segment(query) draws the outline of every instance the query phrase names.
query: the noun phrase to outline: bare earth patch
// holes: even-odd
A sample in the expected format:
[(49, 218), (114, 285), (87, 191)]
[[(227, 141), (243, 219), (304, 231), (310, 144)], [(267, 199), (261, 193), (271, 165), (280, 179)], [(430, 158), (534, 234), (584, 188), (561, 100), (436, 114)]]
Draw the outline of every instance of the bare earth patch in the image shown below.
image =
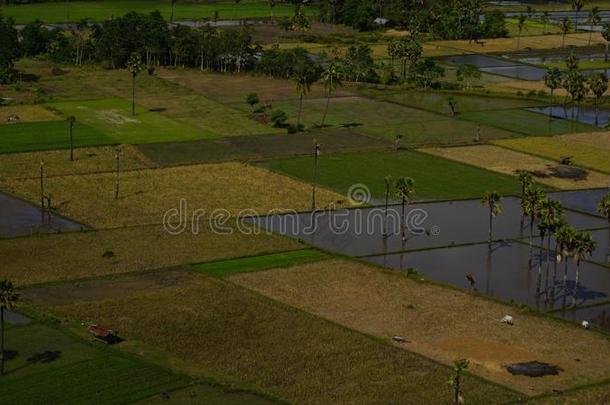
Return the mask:
[[(113, 172), (116, 166), (115, 147), (94, 147), (90, 148), (78, 148), (74, 150), (74, 161), (70, 161), (70, 149), (61, 150), (11, 154), (0, 154), (0, 169), (3, 177), (26, 178), (38, 178), (40, 171), (40, 161), (45, 162), (45, 175), (49, 176), (106, 172)], [(128, 145), (121, 145), (121, 167), (125, 170), (148, 168), (156, 166), (151, 160), (146, 157), (135, 147)]]
[(490, 170), (515, 176), (519, 170), (526, 170), (533, 173), (537, 182), (559, 189), (584, 189), (608, 186), (610, 180), (610, 176), (589, 170), (585, 180), (577, 180), (553, 177), (553, 169), (558, 165), (553, 161), (491, 145), (474, 146), (443, 148), (429, 148), (420, 150), (423, 152)]
[(37, 105), (16, 105), (12, 106), (0, 107), (0, 125), (5, 124), (10, 124), (7, 120), (12, 116), (16, 116), (19, 118), (17, 122), (55, 121), (61, 119), (61, 117), (41, 106)]
[[(610, 342), (602, 336), (569, 324), (531, 314), (518, 312), (516, 308), (459, 291), (412, 280), (397, 273), (350, 261), (336, 260), (233, 276), (229, 279), (273, 298), (352, 328), (389, 340), (396, 335), (403, 336), (411, 342), (397, 345), (447, 364), (458, 358), (467, 357), (471, 362), (471, 370), (481, 376), (530, 395), (559, 390), (610, 378)], [(525, 360), (546, 362), (561, 367), (564, 371), (555, 376), (532, 378), (512, 375), (502, 367), (508, 362)], [(515, 318), (514, 326), (505, 325), (499, 321), (507, 313)]]
[[(46, 193), (51, 194), (53, 207), (63, 215), (96, 228), (163, 223), (165, 213), (178, 211), (182, 208), (189, 221), (197, 214), (195, 222), (209, 218), (214, 210), (220, 210), (223, 216), (266, 214), (272, 210), (286, 211), (311, 209), (311, 185), (260, 168), (240, 163), (221, 163), (123, 172), (120, 176), (120, 198), (115, 201), (114, 194), (116, 177), (114, 173), (105, 173), (55, 177), (47, 179), (45, 186)], [(0, 188), (32, 202), (38, 202), (40, 198), (40, 185), (38, 179), (7, 179)], [(317, 191), (318, 207), (324, 207), (332, 203), (339, 207), (346, 199), (337, 193), (323, 189)]]
[(2, 276), (11, 279), (17, 286), (62, 280), (72, 280), (148, 270), (185, 264), (299, 249), (303, 246), (289, 239), (273, 235), (247, 235), (234, 229), (234, 224), (229, 223), (234, 232), (227, 234), (217, 234), (207, 227), (202, 227), (197, 235), (189, 231), (173, 236), (160, 226), (131, 227), (97, 231), (75, 232), (34, 237), (0, 240), (0, 257), (2, 257)]

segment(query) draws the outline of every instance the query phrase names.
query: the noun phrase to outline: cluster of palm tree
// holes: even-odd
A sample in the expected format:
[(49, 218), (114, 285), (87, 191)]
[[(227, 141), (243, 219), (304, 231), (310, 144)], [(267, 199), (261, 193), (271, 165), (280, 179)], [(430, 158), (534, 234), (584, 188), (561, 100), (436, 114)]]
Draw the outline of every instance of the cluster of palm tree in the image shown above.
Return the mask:
[(390, 235), (387, 228), (387, 217), (389, 201), (390, 196), (393, 195), (401, 200), (401, 236), (403, 241), (406, 241), (406, 205), (411, 202), (415, 193), (415, 181), (409, 177), (399, 177), (394, 181), (391, 176), (387, 176), (384, 178), (385, 188), (385, 193), (384, 224), (383, 237), (386, 238)]
[[(551, 99), (550, 98), (549, 119), (552, 119), (554, 92), (560, 88), (564, 88), (567, 93), (564, 102), (564, 106), (570, 97), (571, 103), (576, 106), (576, 110), (577, 120), (579, 114), (582, 101), (591, 93), (595, 98), (595, 124), (598, 125), (599, 115), (599, 108), (602, 99), (608, 90), (608, 76), (603, 72), (597, 73), (586, 77), (578, 70), (579, 64), (579, 60), (574, 54), (570, 54), (565, 60), (568, 71), (564, 73), (555, 67), (547, 70), (544, 77), (546, 87), (550, 89)], [(574, 110), (572, 110), (572, 118), (574, 118)]]

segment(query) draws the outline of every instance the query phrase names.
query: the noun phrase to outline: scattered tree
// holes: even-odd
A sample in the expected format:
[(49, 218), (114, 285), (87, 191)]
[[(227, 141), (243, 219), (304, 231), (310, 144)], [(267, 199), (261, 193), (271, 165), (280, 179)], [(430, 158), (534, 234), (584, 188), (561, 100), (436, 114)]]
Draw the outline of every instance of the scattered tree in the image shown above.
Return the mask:
[(456, 79), (460, 82), (464, 81), (466, 85), (466, 89), (469, 90), (471, 87), (471, 80), (476, 80), (481, 78), (481, 72), (479, 68), (475, 65), (469, 64), (462, 64), (457, 68), (456, 75)]
[(332, 94), (336, 88), (342, 86), (341, 77), (341, 72), (339, 66), (332, 61), (326, 68), (322, 74), (322, 82), (326, 91), (327, 98), (323, 116), (320, 125), (322, 127), (324, 126), (328, 111), (331, 97)]
[(517, 49), (521, 48), (520, 47), (520, 42), (523, 30), (527, 30), (527, 26), (526, 25), (527, 19), (526, 15), (520, 13), (517, 19), (518, 36), (517, 43)]
[(401, 214), (401, 220), (402, 240), (406, 242), (406, 206), (411, 200), (415, 192), (415, 181), (411, 178), (399, 177), (396, 181), (394, 189), (396, 197), (400, 198), (401, 202), (402, 209)]
[(502, 212), (501, 197), (499, 193), (495, 191), (486, 192), (482, 200), (482, 204), (487, 206), (489, 210), (489, 218), (488, 241), (490, 248), (493, 238), (493, 219)]
[(246, 97), (246, 103), (250, 106), (251, 112), (252, 113), (254, 113), (254, 106), (260, 102), (258, 95), (255, 93), (248, 93)]
[(589, 89), (595, 96), (595, 124), (597, 127), (599, 120), (599, 106), (602, 98), (608, 89), (608, 78), (605, 73), (597, 73), (588, 77), (587, 81)]
[(592, 41), (593, 27), (598, 25), (600, 24), (602, 20), (600, 14), (600, 10), (598, 6), (594, 6), (590, 12), (587, 19), (587, 24), (589, 24), (590, 25), (589, 30), (589, 34), (588, 45), (590, 46)]
[(570, 17), (566, 16), (567, 17), (564, 17), (560, 24), (560, 32), (562, 36), (562, 41), (561, 48), (565, 48), (565, 39), (566, 35), (570, 33), (572, 31), (573, 27)]
[(73, 134), (73, 130), (76, 122), (76, 118), (74, 116), (70, 116), (67, 118), (69, 135), (70, 151), (70, 161), (74, 161), (74, 155)]
[(451, 96), (449, 96), (447, 100), (448, 105), (450, 108), (452, 115), (452, 116), (456, 116), (457, 112), (457, 100), (455, 97)]
[(18, 299), (18, 295), (11, 281), (6, 279), (1, 281), (0, 282), (0, 376), (4, 375), (5, 347), (5, 318), (4, 320), (5, 310), (13, 309)]
[(576, 265), (576, 269), (572, 299), (572, 307), (576, 306), (576, 302), (579, 280), (581, 262), (591, 256), (596, 247), (596, 243), (589, 232), (580, 231), (576, 233), (574, 238), (573, 255)]
[(130, 57), (127, 62), (127, 69), (132, 77), (132, 115), (135, 115), (135, 88), (136, 78), (139, 73), (143, 70), (143, 64), (140, 55), (134, 52)]
[(547, 70), (544, 77), (545, 84), (550, 90), (550, 98), (549, 115), (549, 119), (552, 119), (553, 105), (553, 101), (554, 91), (560, 87), (562, 82), (562, 73), (558, 68), (554, 67)]
[(462, 392), (461, 378), (465, 370), (467, 370), (469, 366), (469, 360), (465, 359), (454, 360), (453, 367), (453, 375), (448, 384), (453, 388), (454, 392), (454, 404), (457, 405), (463, 403)]

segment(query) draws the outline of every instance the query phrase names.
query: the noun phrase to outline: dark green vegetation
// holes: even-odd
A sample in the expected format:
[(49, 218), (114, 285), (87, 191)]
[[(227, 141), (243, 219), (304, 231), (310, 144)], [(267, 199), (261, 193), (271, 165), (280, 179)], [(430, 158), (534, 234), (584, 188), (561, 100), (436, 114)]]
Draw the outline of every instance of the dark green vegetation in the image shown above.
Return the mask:
[(502, 129), (516, 132), (525, 135), (554, 135), (575, 132), (593, 132), (598, 130), (596, 127), (570, 120), (555, 119), (550, 121), (546, 115), (523, 110), (512, 109), (514, 110), (507, 110), (476, 112), (470, 112), (461, 115), (463, 119)]
[(304, 249), (295, 251), (234, 259), (216, 262), (203, 263), (194, 265), (195, 268), (208, 274), (215, 277), (225, 277), (233, 274), (247, 272), (258, 271), (266, 269), (291, 266), (329, 258), (328, 254), (312, 249)]
[[(64, 121), (46, 121), (42, 122), (35, 122), (4, 125), (0, 125), (0, 153), (7, 153), (68, 148), (69, 144), (68, 124)], [(75, 147), (88, 146), (93, 146), (115, 144), (117, 141), (94, 128), (84, 124), (79, 123), (74, 130), (79, 134), (73, 138)]]
[[(356, 153), (326, 156), (322, 155), (318, 161), (318, 183), (345, 194), (352, 185), (359, 183), (366, 185), (370, 190), (374, 198), (382, 198), (385, 192), (384, 177), (390, 175), (395, 178), (403, 176), (415, 179), (417, 200), (470, 198), (482, 196), (486, 190), (494, 189), (504, 195), (518, 192), (519, 186), (515, 178), (482, 170), (474, 167), (416, 152), (401, 151), (390, 153), (377, 152), (365, 153)], [(263, 163), (266, 167), (307, 181), (311, 179), (313, 161), (312, 157), (299, 157), (299, 158), (276, 160)]]
[(92, 402), (110, 404), (143, 399), (160, 392), (181, 387), (189, 384), (189, 379), (166, 369), (129, 357), (81, 341), (51, 327), (38, 324), (9, 327), (7, 347), (10, 359), (7, 363), (7, 375), (0, 379), (1, 403), (13, 404), (65, 403), (70, 404), (88, 403)]

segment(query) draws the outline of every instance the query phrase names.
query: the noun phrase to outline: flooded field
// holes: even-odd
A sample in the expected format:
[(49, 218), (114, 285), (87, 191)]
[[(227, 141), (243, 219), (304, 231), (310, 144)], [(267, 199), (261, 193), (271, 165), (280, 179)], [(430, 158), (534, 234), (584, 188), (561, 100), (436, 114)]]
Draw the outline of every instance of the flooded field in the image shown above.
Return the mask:
[(54, 232), (82, 230), (84, 226), (78, 223), (74, 222), (52, 213), (43, 212), (37, 207), (29, 203), (0, 192), (0, 237), (13, 237), (33, 234), (36, 233), (50, 233)]
[(450, 64), (457, 65), (469, 64), (477, 66), (481, 71), (522, 80), (542, 80), (545, 74), (545, 70), (540, 68), (505, 59), (496, 58), (482, 55), (461, 55), (444, 58), (443, 61)]
[(565, 107), (561, 105), (556, 106), (538, 107), (526, 108), (530, 111), (546, 115), (552, 115), (552, 117), (559, 119), (569, 119), (579, 121), (579, 122), (604, 128), (610, 123), (610, 109), (601, 107), (597, 115), (594, 107), (574, 107), (576, 106)]

